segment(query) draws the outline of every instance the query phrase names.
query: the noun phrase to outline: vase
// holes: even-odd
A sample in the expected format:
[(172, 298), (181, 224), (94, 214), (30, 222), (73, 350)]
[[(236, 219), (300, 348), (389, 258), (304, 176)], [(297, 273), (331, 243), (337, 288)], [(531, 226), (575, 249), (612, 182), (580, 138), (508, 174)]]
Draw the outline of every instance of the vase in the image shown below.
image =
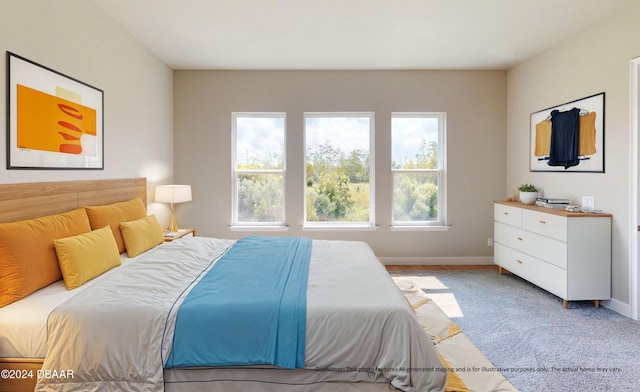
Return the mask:
[(520, 192), (519, 196), (520, 200), (521, 203), (530, 205), (535, 204), (538, 194), (537, 192)]

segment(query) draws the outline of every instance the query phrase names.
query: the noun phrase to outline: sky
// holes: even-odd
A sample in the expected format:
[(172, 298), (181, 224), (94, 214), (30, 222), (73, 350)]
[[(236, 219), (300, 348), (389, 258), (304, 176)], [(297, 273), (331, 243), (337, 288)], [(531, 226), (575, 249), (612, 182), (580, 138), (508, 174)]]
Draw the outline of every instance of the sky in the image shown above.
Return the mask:
[(305, 144), (308, 152), (316, 152), (318, 147), (326, 142), (330, 143), (332, 147), (339, 149), (347, 155), (354, 150), (359, 150), (365, 152), (370, 151), (370, 123), (373, 121), (372, 116), (346, 117), (331, 117), (319, 115), (307, 115), (305, 122)]
[(251, 115), (251, 117), (237, 117), (236, 122), (236, 160), (239, 162), (248, 162), (253, 158), (263, 157), (276, 153), (284, 154), (285, 136), (285, 120), (284, 116), (261, 116)]
[(408, 159), (415, 159), (417, 153), (423, 140), (430, 141), (438, 141), (438, 119), (431, 117), (411, 117), (399, 116), (392, 119), (392, 161), (401, 162)]

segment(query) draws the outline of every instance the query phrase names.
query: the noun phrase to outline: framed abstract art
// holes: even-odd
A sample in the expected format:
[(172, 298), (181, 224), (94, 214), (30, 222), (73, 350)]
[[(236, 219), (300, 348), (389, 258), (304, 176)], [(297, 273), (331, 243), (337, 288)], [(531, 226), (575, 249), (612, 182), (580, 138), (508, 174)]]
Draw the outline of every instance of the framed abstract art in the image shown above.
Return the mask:
[(85, 83), (7, 51), (7, 169), (104, 169), (104, 140), (103, 117), (104, 100), (103, 91)]

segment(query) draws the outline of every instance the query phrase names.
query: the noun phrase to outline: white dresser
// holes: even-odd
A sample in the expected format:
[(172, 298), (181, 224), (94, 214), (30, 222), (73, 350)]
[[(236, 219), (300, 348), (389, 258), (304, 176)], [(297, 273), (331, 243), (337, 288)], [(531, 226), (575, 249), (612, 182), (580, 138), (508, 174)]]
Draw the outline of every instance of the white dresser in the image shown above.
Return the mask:
[(523, 278), (563, 299), (565, 309), (568, 305), (567, 301), (580, 300), (594, 300), (597, 308), (600, 300), (611, 299), (611, 214), (570, 212), (506, 201), (494, 203), (494, 261), (500, 268), (502, 274), (504, 269)]

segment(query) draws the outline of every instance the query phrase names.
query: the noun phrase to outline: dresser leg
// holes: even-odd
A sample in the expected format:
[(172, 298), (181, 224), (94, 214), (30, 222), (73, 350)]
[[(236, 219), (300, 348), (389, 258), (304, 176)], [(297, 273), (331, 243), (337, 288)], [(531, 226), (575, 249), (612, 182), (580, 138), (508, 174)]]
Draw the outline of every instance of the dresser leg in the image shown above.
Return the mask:
[(511, 272), (506, 269), (503, 269), (505, 268), (499, 266), (498, 269), (498, 271), (500, 275), (511, 274)]
[(600, 300), (596, 300), (594, 301), (595, 307), (595, 308), (599, 308), (600, 304)]
[(568, 309), (568, 302), (567, 300), (563, 300), (563, 307), (566, 309)]

